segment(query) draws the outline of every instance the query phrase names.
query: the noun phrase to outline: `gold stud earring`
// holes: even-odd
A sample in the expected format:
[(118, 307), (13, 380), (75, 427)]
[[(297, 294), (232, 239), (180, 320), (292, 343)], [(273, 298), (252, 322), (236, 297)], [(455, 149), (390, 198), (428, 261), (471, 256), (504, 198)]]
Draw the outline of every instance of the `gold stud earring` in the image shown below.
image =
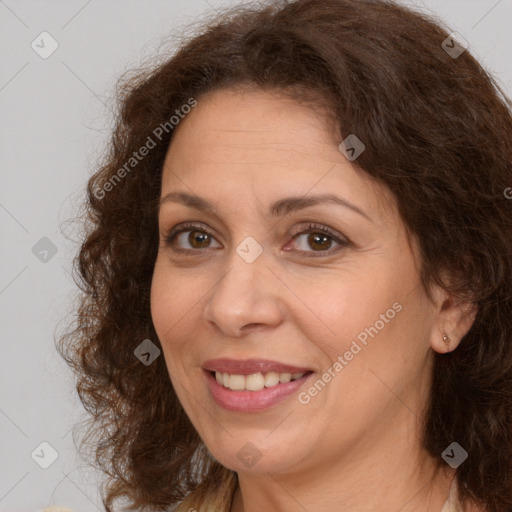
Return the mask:
[(443, 336), (443, 341), (444, 341), (446, 345), (447, 351), (449, 350), (450, 339), (445, 333)]

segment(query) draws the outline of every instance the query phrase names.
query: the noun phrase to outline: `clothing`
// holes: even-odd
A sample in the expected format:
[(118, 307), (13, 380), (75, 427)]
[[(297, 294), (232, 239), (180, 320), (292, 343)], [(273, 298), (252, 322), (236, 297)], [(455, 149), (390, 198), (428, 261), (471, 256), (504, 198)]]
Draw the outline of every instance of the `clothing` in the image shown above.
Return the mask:
[(73, 512), (71, 509), (62, 507), (53, 506), (51, 507), (36, 511), (37, 512)]
[(458, 495), (456, 483), (456, 478), (454, 478), (451, 485), (448, 498), (443, 507), (441, 512), (464, 512), (463, 507), (459, 500)]
[[(233, 496), (237, 486), (237, 477), (235, 472), (229, 472), (220, 486), (218, 492), (212, 494), (205, 501), (198, 498), (197, 493), (192, 493), (180, 504), (174, 510), (174, 512), (230, 512), (232, 504)], [(450, 490), (448, 498), (440, 512), (465, 512), (459, 501), (457, 491), (456, 480), (454, 477)], [(68, 509), (57, 507), (50, 507), (37, 512), (73, 512)]]
[[(193, 493), (175, 509), (175, 512), (230, 512), (233, 496), (237, 486), (237, 480), (236, 473), (231, 472), (217, 493), (213, 494), (206, 500), (198, 500)], [(448, 498), (440, 512), (465, 512), (458, 498), (456, 482), (456, 478), (454, 478), (451, 485)]]
[(234, 495), (238, 482), (237, 474), (233, 471), (225, 470), (217, 492), (208, 495), (207, 499), (202, 499), (198, 497), (198, 493), (194, 492), (189, 495), (182, 503), (175, 508), (173, 512), (230, 512)]

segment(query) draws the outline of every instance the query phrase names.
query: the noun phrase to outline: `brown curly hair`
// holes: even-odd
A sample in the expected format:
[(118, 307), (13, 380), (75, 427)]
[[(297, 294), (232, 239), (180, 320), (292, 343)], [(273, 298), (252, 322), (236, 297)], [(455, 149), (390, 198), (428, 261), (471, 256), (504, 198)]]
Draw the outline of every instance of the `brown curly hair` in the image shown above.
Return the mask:
[[(94, 446), (95, 462), (109, 476), (103, 499), (107, 512), (119, 498), (129, 499), (131, 508), (166, 510), (194, 490), (213, 493), (228, 471), (210, 455), (176, 397), (163, 356), (147, 367), (134, 356), (134, 350), (146, 338), (161, 348), (151, 320), (150, 287), (159, 242), (157, 213), (163, 163), (174, 130), (168, 120), (178, 110), (214, 90), (245, 85), (278, 91), (300, 101), (310, 91), (325, 103), (343, 138), (353, 132), (368, 144), (356, 162), (359, 168), (394, 192), (406, 228), (417, 236), (421, 247), (421, 279), (426, 291), (433, 282), (479, 307), (473, 326), (454, 352), (436, 355), (430, 401), (424, 427), (424, 445), (436, 459), (454, 439), (469, 453), (469, 460), (456, 470), (461, 501), (472, 499), (491, 512), (512, 511), (512, 203), (505, 192), (512, 184), (512, 102), (467, 50), (455, 59), (441, 47), (449, 32), (428, 17), (386, 0), (277, 0), (266, 5), (237, 7), (201, 24), (201, 30), (162, 62), (122, 80), (118, 91), (120, 109), (109, 149), (102, 166), (88, 181), (86, 234), (75, 264), (82, 296), (73, 328), (59, 338), (58, 350), (77, 375), (77, 391), (86, 410), (91, 414), (88, 432), (82, 443)], [(125, 165), (150, 138), (154, 145), (145, 157)], [(444, 272), (451, 276), (450, 282), (443, 281)], [(154, 131), (167, 121), (166, 130)]]

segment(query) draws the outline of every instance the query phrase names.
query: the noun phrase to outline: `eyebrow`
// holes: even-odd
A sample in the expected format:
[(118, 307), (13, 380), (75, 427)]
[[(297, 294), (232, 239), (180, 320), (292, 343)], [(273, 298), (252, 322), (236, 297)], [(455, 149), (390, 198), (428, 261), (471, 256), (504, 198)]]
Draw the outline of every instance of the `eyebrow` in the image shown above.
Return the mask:
[[(320, 204), (333, 204), (351, 209), (371, 222), (373, 222), (371, 218), (367, 215), (365, 211), (347, 200), (332, 194), (321, 194), (319, 195), (297, 196), (286, 197), (276, 201), (270, 205), (268, 213), (270, 217), (276, 217), (283, 216), (292, 212), (300, 210)], [(188, 207), (192, 208), (220, 217), (219, 213), (209, 201), (197, 195), (183, 192), (175, 191), (167, 194), (160, 200), (159, 207), (168, 202), (174, 202), (183, 204)]]

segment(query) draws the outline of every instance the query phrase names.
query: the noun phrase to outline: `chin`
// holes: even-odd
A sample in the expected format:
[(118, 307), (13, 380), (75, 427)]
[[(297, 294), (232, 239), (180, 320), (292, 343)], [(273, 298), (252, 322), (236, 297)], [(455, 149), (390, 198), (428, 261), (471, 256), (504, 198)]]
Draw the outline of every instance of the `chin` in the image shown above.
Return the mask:
[[(213, 457), (225, 467), (236, 472), (249, 472), (253, 474), (259, 474), (287, 472), (297, 468), (306, 455), (302, 452), (307, 448), (303, 445), (304, 440), (299, 438), (294, 441), (292, 436), (281, 433), (273, 438), (267, 431), (252, 435), (237, 435), (231, 430), (233, 437), (226, 433), (221, 434), (222, 438), (207, 439), (205, 443)], [(300, 447), (300, 452), (296, 449)]]

